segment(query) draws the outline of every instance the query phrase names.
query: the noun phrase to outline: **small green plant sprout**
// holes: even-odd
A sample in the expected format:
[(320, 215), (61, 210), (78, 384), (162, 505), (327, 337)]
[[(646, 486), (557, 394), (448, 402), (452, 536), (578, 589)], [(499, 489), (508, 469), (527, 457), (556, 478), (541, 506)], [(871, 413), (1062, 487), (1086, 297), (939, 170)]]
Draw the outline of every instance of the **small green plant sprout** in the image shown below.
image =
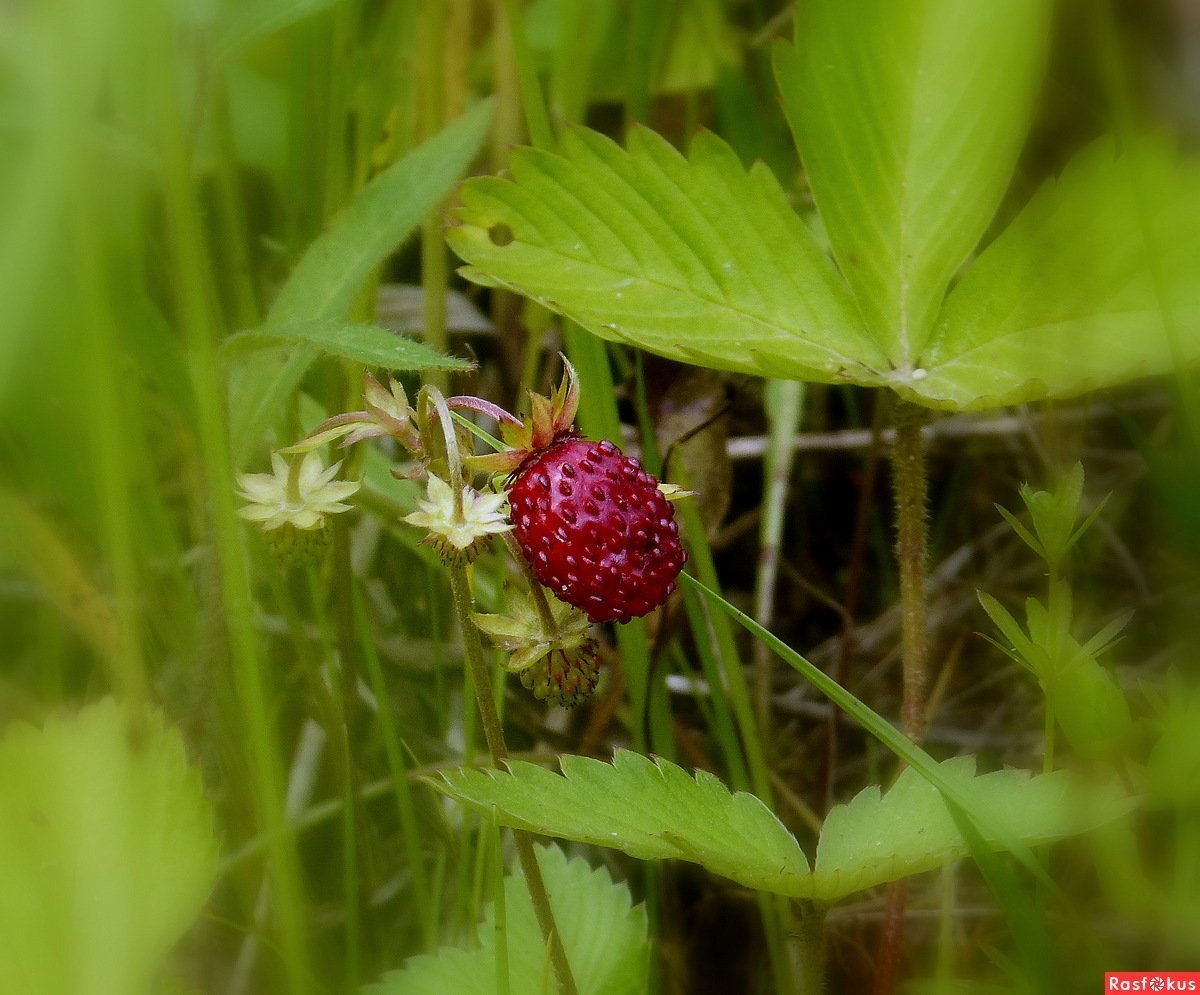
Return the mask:
[(1074, 751), (1082, 757), (1095, 759), (1111, 757), (1124, 743), (1132, 723), (1128, 701), (1110, 673), (1098, 662), (1098, 657), (1112, 647), (1133, 612), (1122, 613), (1081, 644), (1072, 634), (1074, 617), (1072, 589), (1062, 575), (1066, 557), (1105, 506), (1106, 498), (1081, 522), (1080, 509), (1084, 478), (1082, 466), (1077, 463), (1052, 490), (1039, 491), (1024, 483), (1019, 492), (1032, 518), (1032, 530), (1020, 522), (1009, 510), (996, 506), (1017, 534), (1048, 566), (1048, 591), (1045, 605), (1033, 597), (1026, 600), (1026, 624), (1024, 628), (995, 597), (980, 591), (977, 598), (1005, 641), (986, 638), (1036, 677), (1046, 698), (1046, 766), (1053, 764), (1053, 724), (1056, 720)]
[(1083, 491), (1084, 475), (1082, 464), (1076, 463), (1053, 491), (1034, 490), (1027, 482), (1020, 485), (1019, 494), (1031, 517), (1033, 525), (1032, 532), (1009, 510), (998, 504), (996, 508), (1017, 534), (1048, 566), (1052, 577), (1058, 577), (1066, 556), (1101, 513), (1108, 500), (1108, 496), (1103, 497), (1083, 521), (1079, 521), (1079, 506)]
[(316, 450), (308, 450), (287, 459), (280, 453), (272, 453), (272, 474), (239, 474), (240, 495), (249, 503), (238, 511), (242, 517), (259, 525), (273, 554), (287, 564), (299, 565), (318, 560), (328, 548), (330, 539), (327, 523), (328, 516), (350, 511), (352, 506), (343, 502), (359, 490), (359, 482), (336, 480), (341, 462), (326, 467)]

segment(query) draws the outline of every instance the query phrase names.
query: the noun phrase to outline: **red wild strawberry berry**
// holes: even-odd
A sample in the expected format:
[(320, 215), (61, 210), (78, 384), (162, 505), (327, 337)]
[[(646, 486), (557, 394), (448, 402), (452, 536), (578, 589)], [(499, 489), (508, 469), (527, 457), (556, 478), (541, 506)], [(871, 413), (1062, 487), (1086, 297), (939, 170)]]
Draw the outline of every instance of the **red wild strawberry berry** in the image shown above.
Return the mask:
[(659, 489), (657, 480), (609, 441), (593, 442), (565, 432), (548, 446), (530, 455), (513, 474), (509, 495), (514, 534), (540, 582), (559, 599), (583, 610), (592, 622), (625, 621), (645, 615), (663, 603), (675, 587), (675, 580), (685, 561), (672, 506)]

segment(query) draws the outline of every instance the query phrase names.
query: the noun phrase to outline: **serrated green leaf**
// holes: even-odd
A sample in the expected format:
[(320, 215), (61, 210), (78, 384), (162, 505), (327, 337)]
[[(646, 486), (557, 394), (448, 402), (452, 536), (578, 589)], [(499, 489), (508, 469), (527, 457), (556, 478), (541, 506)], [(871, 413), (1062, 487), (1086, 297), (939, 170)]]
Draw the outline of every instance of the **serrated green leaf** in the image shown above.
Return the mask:
[[(646, 990), (648, 961), (647, 922), (643, 906), (633, 907), (627, 886), (615, 884), (604, 869), (593, 869), (580, 859), (569, 860), (557, 847), (537, 848), (537, 855), (559, 930), (581, 995), (641, 995)], [(489, 903), (478, 931), (478, 947), (470, 952), (448, 947), (435, 954), (411, 958), (404, 967), (362, 990), (362, 995), (492, 995), (495, 991), (495, 906)], [(552, 993), (556, 987), (527, 889), (521, 877), (513, 876), (504, 879), (510, 991), (514, 993)]]
[[(919, 772), (909, 768), (886, 795), (873, 786), (830, 813), (821, 835), (813, 871), (795, 839), (755, 796), (731, 792), (712, 775), (700, 771), (694, 778), (672, 763), (618, 750), (612, 764), (575, 756), (561, 757), (562, 776), (528, 763), (513, 763), (509, 772), (465, 770), (445, 775), (439, 789), (482, 810), (496, 813), (502, 823), (544, 834), (619, 849), (641, 859), (686, 859), (751, 888), (826, 902), (836, 901), (858, 890), (923, 871), (970, 853), (935, 787)], [(1006, 771), (974, 777), (974, 759), (961, 758), (936, 765), (938, 776), (982, 828), (983, 838), (994, 848), (1004, 839), (1031, 845), (1081, 832), (1121, 812), (1123, 804), (1112, 791), (1087, 791), (1065, 771), (1031, 778), (1026, 772)]]
[(1110, 143), (1102, 142), (1078, 155), (1057, 181), (1044, 186), (1011, 225), (978, 257), (948, 296), (933, 337), (918, 361), (926, 376), (908, 385), (914, 400), (931, 406), (966, 410), (1083, 393), (1200, 360), (1200, 245), (1194, 235), (1200, 227), (1200, 165), (1182, 164), (1160, 144), (1145, 140), (1114, 156)]
[[(937, 789), (911, 767), (905, 769), (890, 790), (881, 795), (877, 787), (866, 788), (847, 804), (831, 810), (822, 829), (814, 868), (814, 898), (832, 900), (862, 889), (928, 870), (971, 853)], [(959, 757), (938, 764), (943, 776), (954, 784), (977, 826), (995, 827), (1031, 846), (1092, 829), (1125, 810), (1113, 792), (1088, 789), (1064, 771), (1030, 777), (1026, 771), (1006, 770), (976, 776), (974, 757)], [(996, 847), (997, 839), (984, 828), (980, 835), (989, 846)]]
[(950, 280), (982, 236), (1005, 191), (1026, 132), (1034, 90), (1041, 71), (1051, 5), (1041, 0), (920, 0), (898, 3), (893, 0), (808, 0), (796, 7), (796, 47), (781, 44), (776, 50), (775, 67), (785, 111), (840, 267), (854, 290), (865, 322), (897, 369), (911, 369), (930, 332)]
[(878, 383), (887, 359), (862, 329), (848, 291), (806, 227), (794, 213), (774, 176), (761, 164), (746, 172), (731, 149), (711, 133), (698, 134), (686, 159), (655, 133), (639, 126), (631, 131), (628, 152), (589, 129), (572, 129), (565, 133), (560, 154), (524, 148), (513, 151), (511, 179), (479, 178), (464, 184), (458, 225), (446, 233), (451, 246), (469, 265), (461, 272), (475, 282), (510, 287), (567, 316), (602, 337), (628, 341), (662, 355), (712, 367), (830, 382)]
[(467, 361), (443, 355), (418, 342), (374, 325), (333, 320), (317, 321), (264, 327), (239, 333), (224, 341), (223, 350), (227, 357), (238, 355), (246, 351), (284, 344), (311, 346), (321, 353), (340, 357), (367, 366), (397, 371), (470, 369), (472, 364)]
[(512, 762), (509, 772), (465, 770), (445, 775), (444, 783), (430, 782), (457, 798), (488, 811), (494, 805), (505, 824), (555, 836), (616, 848), (642, 859), (678, 858), (701, 863), (712, 871), (751, 887), (782, 891), (782, 880), (803, 881), (809, 864), (795, 839), (757, 797), (739, 792), (733, 794), (715, 777), (702, 771), (694, 778), (677, 766), (661, 759), (651, 760), (630, 751), (617, 750), (612, 764), (577, 756), (561, 757), (562, 776), (525, 762)]
[(153, 711), (134, 713), (108, 699), (71, 717), (52, 717), (41, 730), (21, 723), (10, 728), (0, 744), (0, 927), (0, 995), (28, 995), (35, 992), (88, 992), (94, 995), (135, 995), (145, 992), (168, 951), (200, 911), (212, 885), (217, 851), (212, 818), (197, 771), (188, 765), (179, 736)]
[[(372, 270), (412, 232), (422, 217), (439, 205), (477, 152), (491, 122), (492, 104), (490, 99), (475, 106), (448, 127), (370, 181), (334, 219), (329, 228), (306, 250), (277, 296), (264, 324), (271, 329), (312, 322), (344, 320)], [(230, 429), (237, 465), (243, 465), (318, 353), (305, 345), (297, 349), (257, 352), (230, 370)]]

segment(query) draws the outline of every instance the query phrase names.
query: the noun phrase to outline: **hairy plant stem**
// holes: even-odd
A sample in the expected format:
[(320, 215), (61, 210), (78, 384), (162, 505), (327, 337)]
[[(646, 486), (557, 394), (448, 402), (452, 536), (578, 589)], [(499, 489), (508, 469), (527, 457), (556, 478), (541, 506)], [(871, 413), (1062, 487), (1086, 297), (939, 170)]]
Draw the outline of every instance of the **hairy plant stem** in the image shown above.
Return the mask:
[(904, 402), (896, 402), (894, 414), (896, 433), (892, 457), (893, 467), (892, 483), (896, 510), (897, 530), (897, 555), (900, 585), (903, 687), (901, 711), (902, 729), (911, 741), (918, 743), (923, 739), (928, 678), (925, 590), (927, 545), (927, 479), (922, 428), (928, 418), (925, 410)]
[[(928, 679), (925, 590), (927, 545), (927, 478), (922, 430), (928, 416), (925, 410), (903, 401), (896, 401), (893, 414), (895, 437), (892, 459), (892, 486), (896, 510), (897, 550), (900, 583), (902, 684), (901, 727), (906, 736), (916, 744), (923, 740)], [(904, 922), (908, 881), (901, 879), (888, 886), (884, 921), (876, 962), (875, 995), (890, 995), (894, 990), (904, 936)]]
[[(451, 587), (455, 612), (461, 628), (467, 661), (470, 667), (485, 736), (493, 762), (498, 767), (503, 767), (508, 753), (493, 693), (491, 677), (478, 630), (473, 620), (473, 604), (465, 566), (457, 564), (450, 567)], [(529, 834), (513, 828), (512, 833), (534, 909), (545, 941), (548, 946), (561, 995), (579, 995), (562, 941), (555, 924), (553, 912)]]
[(802, 995), (821, 995), (825, 990), (826, 957), (824, 935), (826, 910), (825, 906), (811, 902), (799, 902), (798, 907), (799, 951), (801, 961), (799, 968)]

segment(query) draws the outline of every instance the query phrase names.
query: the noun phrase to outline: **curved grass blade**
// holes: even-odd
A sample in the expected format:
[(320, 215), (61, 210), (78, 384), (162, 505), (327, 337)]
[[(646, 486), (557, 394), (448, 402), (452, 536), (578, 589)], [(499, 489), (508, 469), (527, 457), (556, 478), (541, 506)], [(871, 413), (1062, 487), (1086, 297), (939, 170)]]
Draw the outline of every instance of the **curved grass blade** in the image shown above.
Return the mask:
[[(271, 329), (310, 322), (343, 320), (374, 268), (414, 230), (421, 218), (441, 202), (479, 149), (491, 121), (492, 101), (479, 104), (367, 184), (304, 253), (278, 295), (264, 323)], [(312, 347), (303, 346), (291, 352), (258, 352), (230, 370), (230, 429), (237, 465), (245, 464), (281, 407), (318, 354)]]

